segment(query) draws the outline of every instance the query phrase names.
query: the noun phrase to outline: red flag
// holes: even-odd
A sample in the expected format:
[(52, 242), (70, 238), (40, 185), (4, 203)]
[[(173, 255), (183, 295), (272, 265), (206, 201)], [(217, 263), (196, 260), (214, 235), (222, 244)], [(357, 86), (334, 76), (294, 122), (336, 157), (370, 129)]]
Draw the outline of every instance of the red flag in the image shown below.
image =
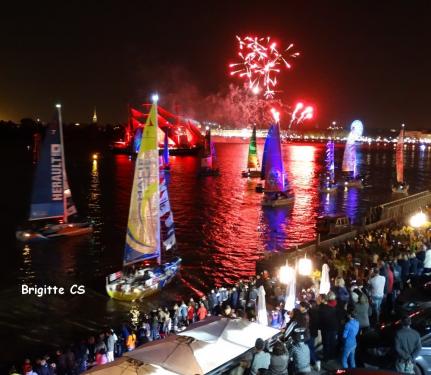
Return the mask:
[(138, 118), (146, 116), (141, 112), (132, 108), (130, 108), (130, 111), (133, 117)]

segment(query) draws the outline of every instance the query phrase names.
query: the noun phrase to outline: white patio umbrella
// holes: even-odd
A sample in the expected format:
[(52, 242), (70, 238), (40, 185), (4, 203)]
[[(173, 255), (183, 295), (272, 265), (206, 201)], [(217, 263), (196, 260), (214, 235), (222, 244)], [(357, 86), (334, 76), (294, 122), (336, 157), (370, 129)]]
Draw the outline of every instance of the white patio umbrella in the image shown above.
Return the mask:
[(285, 303), (285, 308), (287, 311), (291, 311), (295, 308), (296, 300), (296, 276), (295, 276), (293, 277), (292, 277), (288, 285), (287, 284)]
[(258, 298), (257, 305), (257, 321), (258, 323), (263, 325), (268, 326), (268, 317), (266, 305), (266, 299), (265, 297), (266, 293), (264, 287), (261, 285), (258, 290), (258, 295), (257, 300)]
[(327, 294), (330, 290), (330, 284), (329, 271), (329, 267), (327, 264), (323, 264), (322, 268), (320, 285), (319, 294)]

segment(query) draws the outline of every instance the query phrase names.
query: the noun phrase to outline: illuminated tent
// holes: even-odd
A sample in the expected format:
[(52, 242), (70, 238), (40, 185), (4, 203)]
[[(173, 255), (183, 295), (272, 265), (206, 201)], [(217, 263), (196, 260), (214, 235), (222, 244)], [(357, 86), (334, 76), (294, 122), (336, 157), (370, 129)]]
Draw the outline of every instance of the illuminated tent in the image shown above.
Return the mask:
[(278, 330), (240, 319), (233, 319), (214, 317), (204, 322), (193, 325), (187, 330), (177, 335), (169, 335), (166, 339), (152, 342), (124, 355), (142, 362), (153, 364), (178, 374), (185, 375), (205, 374), (223, 365), (233, 359), (243, 354), (253, 347), (257, 338), (268, 339), (280, 332)]
[(126, 357), (122, 357), (117, 359), (113, 362), (103, 365), (96, 366), (89, 370), (85, 372), (85, 374), (98, 375), (175, 375), (175, 373), (171, 372), (160, 367), (148, 364)]
[[(254, 347), (257, 338), (261, 338), (265, 340), (269, 339), (279, 333), (279, 330), (243, 319), (232, 319), (221, 317), (214, 317), (213, 321), (195, 328), (181, 332), (179, 335), (192, 337), (198, 340), (210, 343), (215, 343), (223, 345), (234, 344), (243, 347), (243, 352)], [(225, 351), (224, 356), (228, 355)]]

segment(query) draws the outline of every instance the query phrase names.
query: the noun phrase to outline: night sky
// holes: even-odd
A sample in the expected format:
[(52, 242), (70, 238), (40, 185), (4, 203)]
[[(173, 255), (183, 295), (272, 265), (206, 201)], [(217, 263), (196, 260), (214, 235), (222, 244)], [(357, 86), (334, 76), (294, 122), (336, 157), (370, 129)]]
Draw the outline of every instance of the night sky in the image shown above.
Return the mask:
[(225, 89), (229, 83), (238, 81), (229, 77), (227, 65), (236, 60), (236, 35), (250, 34), (275, 37), (283, 46), (293, 41), (302, 56), (293, 62), (293, 70), (283, 73), (281, 98), (289, 103), (303, 98), (316, 104), (318, 111), (318, 122), (322, 124), (335, 120), (343, 124), (356, 118), (363, 119), (366, 128), (398, 128), (402, 121), (411, 129), (425, 129), (429, 127), (431, 69), (431, 8), (426, 2), (412, 1), (278, 1), (199, 1), (94, 1), (70, 1), (8, 2), (14, 4), (2, 5), (0, 24), (0, 119), (20, 120), (25, 117), (50, 119), (55, 101), (62, 101), (65, 121), (89, 122), (95, 105), (102, 123), (125, 122), (127, 103), (137, 103), (147, 100), (152, 91), (158, 90), (162, 100), (166, 91), (181, 93), (186, 88), (194, 87), (194, 104), (199, 108), (199, 99)]

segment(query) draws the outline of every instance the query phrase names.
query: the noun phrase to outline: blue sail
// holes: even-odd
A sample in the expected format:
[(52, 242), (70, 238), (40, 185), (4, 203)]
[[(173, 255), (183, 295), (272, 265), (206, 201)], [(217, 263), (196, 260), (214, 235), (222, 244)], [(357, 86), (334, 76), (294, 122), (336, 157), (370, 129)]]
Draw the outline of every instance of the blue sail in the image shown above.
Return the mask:
[(133, 152), (137, 154), (139, 152), (141, 144), (142, 136), (143, 132), (143, 129), (144, 128), (140, 127), (136, 129), (133, 142)]
[(279, 124), (275, 124), (270, 128), (265, 145), (266, 153), (266, 157), (264, 161), (265, 181), (265, 192), (285, 192), (288, 188), (287, 180), (282, 158)]
[(51, 218), (63, 217), (64, 213), (64, 186), (63, 155), (62, 151), (59, 124), (57, 118), (47, 128), (40, 155), (40, 159), (37, 165), (33, 185), (29, 220), (35, 220)]
[(164, 134), (164, 140), (163, 157), (163, 164), (165, 167), (169, 165), (169, 153), (168, 142), (168, 138), (167, 129)]
[(268, 151), (268, 147), (270, 135), (274, 130), (273, 131), (274, 126), (273, 125), (269, 128), (267, 136), (265, 140), (263, 153), (262, 160), (261, 175), (261, 179), (264, 180), (265, 178), (265, 167)]

